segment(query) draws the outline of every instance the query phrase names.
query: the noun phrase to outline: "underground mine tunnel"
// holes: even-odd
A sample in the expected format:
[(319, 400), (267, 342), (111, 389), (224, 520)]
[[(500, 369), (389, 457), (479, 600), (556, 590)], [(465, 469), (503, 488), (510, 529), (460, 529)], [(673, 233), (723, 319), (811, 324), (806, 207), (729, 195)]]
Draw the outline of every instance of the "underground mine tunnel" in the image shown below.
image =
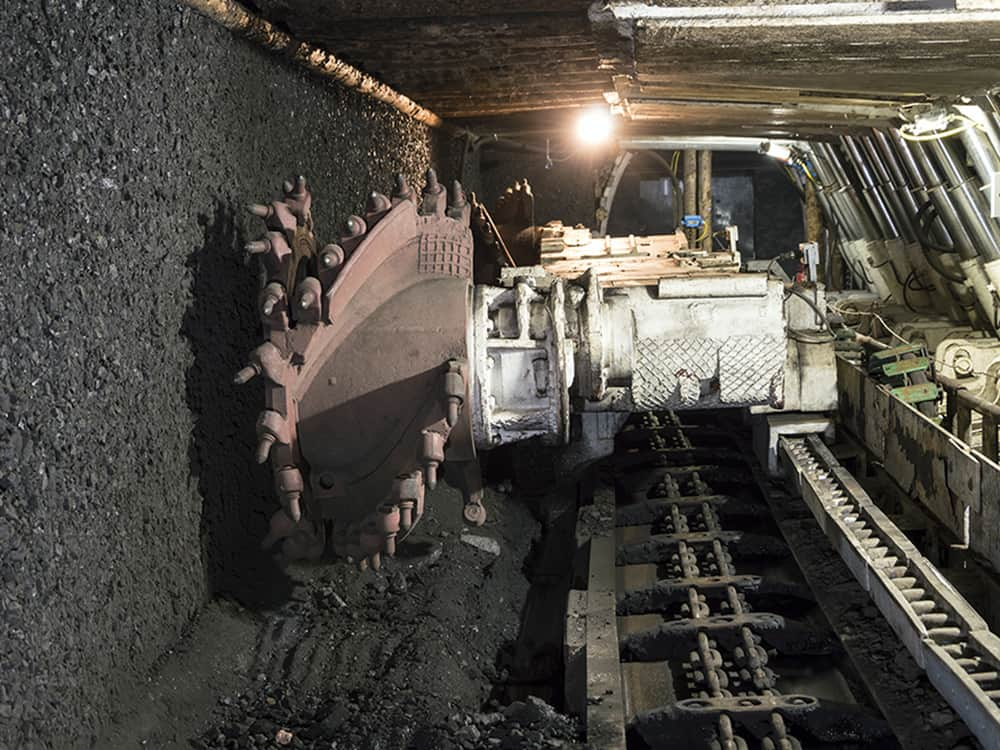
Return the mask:
[(10, 1), (0, 5), (5, 38), (0, 96), (4, 342), (0, 348), (0, 748), (189, 748), (727, 750), (1000, 749), (1000, 391), (1000, 5), (989, 0), (652, 0), (648, 2), (391, 0)]

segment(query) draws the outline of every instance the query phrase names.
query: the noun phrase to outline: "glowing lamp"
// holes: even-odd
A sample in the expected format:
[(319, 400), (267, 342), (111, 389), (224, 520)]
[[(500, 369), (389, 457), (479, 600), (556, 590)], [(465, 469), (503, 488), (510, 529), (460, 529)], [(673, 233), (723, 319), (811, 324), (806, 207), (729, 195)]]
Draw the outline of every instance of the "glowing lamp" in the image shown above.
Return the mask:
[(594, 146), (605, 142), (610, 138), (613, 128), (613, 121), (609, 110), (605, 108), (595, 107), (584, 110), (577, 120), (575, 129), (578, 140), (586, 145)]

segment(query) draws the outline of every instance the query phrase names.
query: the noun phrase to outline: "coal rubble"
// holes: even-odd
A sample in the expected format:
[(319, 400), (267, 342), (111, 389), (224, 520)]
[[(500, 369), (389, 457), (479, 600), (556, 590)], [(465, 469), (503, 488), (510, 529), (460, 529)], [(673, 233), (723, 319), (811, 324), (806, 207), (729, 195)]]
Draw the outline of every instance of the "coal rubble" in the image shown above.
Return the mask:
[[(241, 748), (278, 748), (283, 747), (331, 750), (393, 750), (405, 748), (416, 750), (453, 750), (479, 748), (506, 750), (534, 748), (582, 748), (580, 729), (576, 720), (561, 714), (541, 699), (532, 697), (484, 712), (454, 714), (441, 723), (413, 731), (420, 715), (419, 702), (385, 705), (367, 703), (364, 694), (354, 693), (338, 698), (306, 698), (300, 703), (279, 688), (265, 688), (252, 697), (242, 696), (225, 707), (228, 718), (189, 743), (197, 750)], [(386, 722), (398, 724), (390, 737), (385, 737)]]
[[(237, 683), (214, 693), (214, 705), (204, 720), (188, 725), (189, 745), (197, 750), (248, 748), (322, 748), (326, 750), (459, 750), (463, 748), (581, 748), (578, 723), (537, 697), (529, 697), (516, 677), (511, 648), (517, 638), (530, 582), (525, 575), (525, 560), (540, 529), (523, 502), (502, 505), (500, 496), (488, 489), (486, 498), (495, 515), (474, 534), (501, 547), (500, 554), (465, 541), (473, 532), (461, 523), (461, 493), (439, 486), (422, 525), (393, 558), (384, 560), (380, 569), (362, 571), (344, 561), (290, 569), (295, 583), (293, 594), (279, 608), (261, 614)], [(135, 738), (155, 745), (169, 734), (147, 733)]]

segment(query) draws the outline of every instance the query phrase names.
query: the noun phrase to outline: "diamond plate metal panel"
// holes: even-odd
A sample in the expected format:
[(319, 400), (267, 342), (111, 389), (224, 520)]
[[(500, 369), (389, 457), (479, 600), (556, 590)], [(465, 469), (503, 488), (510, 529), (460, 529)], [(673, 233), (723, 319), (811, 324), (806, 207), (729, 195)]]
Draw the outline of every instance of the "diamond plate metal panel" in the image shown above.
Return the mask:
[(784, 367), (787, 355), (786, 348), (786, 339), (775, 337), (756, 337), (746, 336), (729, 338), (720, 342), (719, 361), (720, 401), (727, 405), (750, 405), (780, 402), (783, 397)]
[(744, 336), (721, 339), (699, 338), (665, 339), (646, 338), (636, 341), (632, 388), (636, 409), (705, 408), (722, 405), (737, 406), (776, 403), (783, 398), (784, 372), (786, 356), (786, 342), (784, 338)]

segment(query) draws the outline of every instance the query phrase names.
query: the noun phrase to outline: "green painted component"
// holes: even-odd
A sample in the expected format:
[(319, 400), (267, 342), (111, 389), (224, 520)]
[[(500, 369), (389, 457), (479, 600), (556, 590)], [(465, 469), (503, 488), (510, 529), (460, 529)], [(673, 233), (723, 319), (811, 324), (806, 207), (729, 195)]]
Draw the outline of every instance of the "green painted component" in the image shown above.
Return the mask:
[(937, 386), (933, 383), (929, 382), (890, 389), (890, 393), (894, 396), (905, 402), (913, 404), (927, 401), (936, 400), (938, 396), (938, 391)]
[(904, 345), (874, 352), (869, 356), (869, 361), (880, 362), (887, 360), (896, 360), (908, 354), (924, 355), (924, 346), (919, 345)]
[(928, 357), (914, 357), (914, 358), (885, 363), (882, 368), (885, 375), (891, 377), (922, 371), (926, 371), (930, 365)]

